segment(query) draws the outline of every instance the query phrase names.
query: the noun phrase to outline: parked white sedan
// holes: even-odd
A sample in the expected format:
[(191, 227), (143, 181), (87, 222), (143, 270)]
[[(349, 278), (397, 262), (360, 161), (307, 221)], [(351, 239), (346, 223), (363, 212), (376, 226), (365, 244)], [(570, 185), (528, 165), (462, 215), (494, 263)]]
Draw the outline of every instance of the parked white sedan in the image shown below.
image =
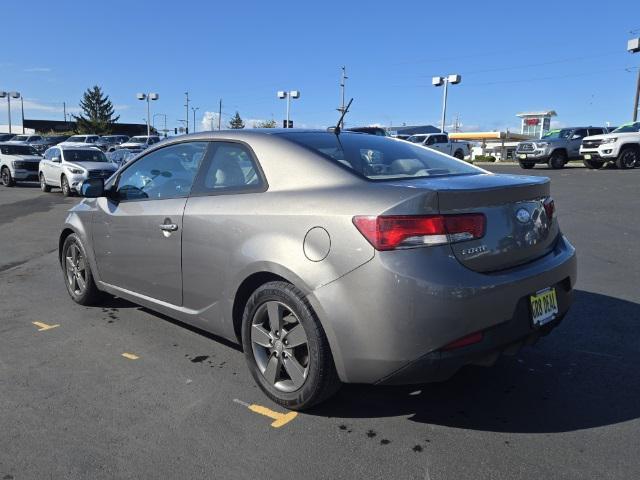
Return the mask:
[(104, 153), (96, 147), (65, 147), (55, 146), (47, 150), (39, 165), (39, 178), (41, 190), (45, 192), (50, 192), (52, 187), (60, 187), (64, 196), (70, 196), (78, 192), (83, 181), (89, 178), (100, 178), (107, 179), (116, 171), (117, 166), (106, 158)]

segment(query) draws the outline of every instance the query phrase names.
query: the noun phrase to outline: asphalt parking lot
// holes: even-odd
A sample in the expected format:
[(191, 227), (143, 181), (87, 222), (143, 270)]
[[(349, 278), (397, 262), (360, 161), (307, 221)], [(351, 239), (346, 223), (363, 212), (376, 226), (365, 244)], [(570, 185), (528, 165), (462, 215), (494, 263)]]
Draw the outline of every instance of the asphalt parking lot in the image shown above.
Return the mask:
[[(556, 171), (538, 168), (525, 173), (550, 176), (562, 229), (579, 250), (579, 275), (575, 305), (567, 318), (552, 335), (514, 357), (503, 357), (493, 368), (469, 367), (445, 383), (408, 388), (345, 386), (333, 400), (311, 412), (291, 415), (271, 402), (255, 387), (239, 348), (122, 300), (112, 299), (99, 308), (85, 308), (72, 303), (66, 292), (56, 257), (58, 228), (75, 199), (64, 199), (58, 190), (46, 195), (35, 185), (0, 189), (0, 479), (81, 478), (276, 478), (565, 479), (631, 479), (640, 477), (640, 253), (640, 171), (571, 169)], [(524, 174), (518, 167), (490, 166), (490, 171)]]

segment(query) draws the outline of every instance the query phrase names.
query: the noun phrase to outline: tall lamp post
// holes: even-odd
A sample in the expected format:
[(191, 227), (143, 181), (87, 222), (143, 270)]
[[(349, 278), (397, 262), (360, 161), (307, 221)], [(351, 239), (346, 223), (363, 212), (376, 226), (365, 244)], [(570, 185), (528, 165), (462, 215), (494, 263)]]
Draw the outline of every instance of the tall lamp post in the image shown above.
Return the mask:
[(433, 86), (439, 87), (444, 85), (443, 102), (441, 124), (441, 132), (444, 133), (445, 129), (446, 111), (448, 91), (448, 84), (459, 84), (461, 81), (461, 76), (457, 74), (451, 74), (445, 77), (437, 76), (432, 78), (432, 82)]
[(191, 107), (191, 109), (193, 113), (193, 131), (195, 134), (196, 130), (196, 111), (199, 110), (199, 107)]
[(292, 123), (290, 120), (290, 99), (296, 99), (300, 98), (300, 91), (293, 90), (291, 91), (277, 91), (277, 95), (279, 99), (286, 99), (286, 119), (284, 123), (284, 128), (292, 128)]
[(156, 93), (139, 93), (136, 95), (138, 100), (145, 101), (146, 99), (147, 105), (147, 116), (146, 120), (147, 126), (147, 136), (150, 136), (150, 124), (151, 120), (150, 113), (150, 101), (154, 101), (159, 99), (159, 95)]
[[(8, 117), (8, 121), (9, 133), (12, 133), (11, 116), (11, 98), (17, 99), (22, 97), (19, 92), (15, 91), (10, 92), (0, 91), (0, 98), (7, 98)], [(22, 128), (24, 129), (24, 124)]]
[[(635, 96), (633, 111), (633, 122), (637, 122), (638, 110), (638, 105), (640, 97), (640, 69), (638, 69), (638, 73), (637, 80)], [(631, 53), (636, 53), (640, 52), (640, 38), (636, 38), (628, 41), (627, 50)]]

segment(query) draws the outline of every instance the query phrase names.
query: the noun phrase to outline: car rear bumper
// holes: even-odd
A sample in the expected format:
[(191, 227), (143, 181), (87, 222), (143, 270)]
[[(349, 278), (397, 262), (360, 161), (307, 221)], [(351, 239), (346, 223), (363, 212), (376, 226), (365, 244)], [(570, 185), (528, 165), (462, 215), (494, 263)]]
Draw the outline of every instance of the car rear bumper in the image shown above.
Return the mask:
[[(577, 273), (575, 250), (565, 237), (561, 236), (552, 252), (530, 263), (496, 273), (485, 274), (472, 271), (452, 259), (450, 247), (442, 247), (378, 253), (371, 261), (339, 279), (312, 292), (309, 298), (320, 318), (328, 337), (340, 377), (344, 382), (393, 384), (418, 383), (443, 380), (454, 374), (463, 364), (491, 364), (501, 352), (510, 352), (522, 345), (533, 342), (556, 326), (569, 309)], [(559, 312), (555, 321), (539, 329), (533, 327), (530, 319), (529, 295), (550, 286), (556, 286)], [(479, 331), (484, 332), (482, 342), (446, 352), (441, 348), (456, 340)]]

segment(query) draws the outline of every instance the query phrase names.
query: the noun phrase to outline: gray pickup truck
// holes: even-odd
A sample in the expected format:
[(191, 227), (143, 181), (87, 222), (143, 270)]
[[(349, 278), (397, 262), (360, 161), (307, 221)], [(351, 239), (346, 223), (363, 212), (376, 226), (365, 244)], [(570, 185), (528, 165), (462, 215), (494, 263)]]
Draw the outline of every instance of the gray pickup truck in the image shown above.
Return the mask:
[(580, 159), (580, 148), (583, 138), (589, 136), (607, 133), (607, 129), (603, 127), (576, 127), (572, 128), (567, 128), (551, 130), (545, 134), (541, 139), (520, 142), (516, 148), (516, 156), (522, 169), (531, 169), (537, 164), (543, 163), (548, 164), (550, 168), (557, 169), (563, 168), (569, 160)]

